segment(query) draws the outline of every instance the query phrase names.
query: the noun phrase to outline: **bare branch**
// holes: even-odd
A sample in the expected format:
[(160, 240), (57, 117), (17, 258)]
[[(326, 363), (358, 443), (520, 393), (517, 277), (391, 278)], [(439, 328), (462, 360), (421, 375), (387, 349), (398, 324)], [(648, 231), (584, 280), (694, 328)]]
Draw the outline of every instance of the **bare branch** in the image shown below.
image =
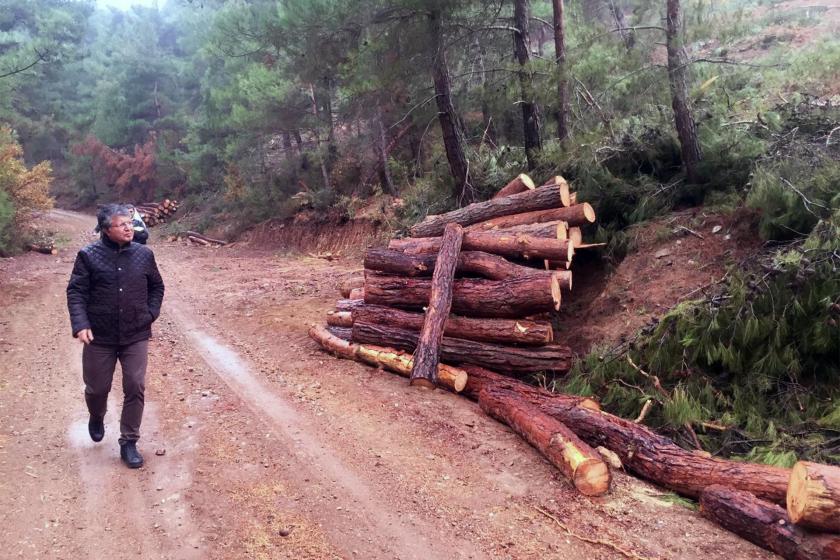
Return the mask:
[(0, 74), (0, 79), (4, 78), (20, 73), (24, 72), (29, 69), (37, 65), (38, 63), (46, 61), (46, 53), (42, 53), (36, 49), (32, 49), (36, 52), (37, 57), (34, 61), (26, 66), (14, 69), (4, 74)]

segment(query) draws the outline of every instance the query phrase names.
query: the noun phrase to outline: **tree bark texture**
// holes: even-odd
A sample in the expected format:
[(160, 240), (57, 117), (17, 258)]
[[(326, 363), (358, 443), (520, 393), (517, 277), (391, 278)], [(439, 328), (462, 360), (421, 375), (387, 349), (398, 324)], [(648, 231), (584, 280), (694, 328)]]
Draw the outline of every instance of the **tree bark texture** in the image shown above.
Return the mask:
[[(453, 291), (452, 311), (459, 315), (472, 317), (520, 318), (549, 311), (560, 307), (560, 282), (556, 276), (534, 276), (505, 280), (459, 279), (454, 282)], [(366, 271), (365, 303), (407, 309), (420, 309), (428, 303), (432, 282), (426, 278), (408, 278), (381, 274)]]
[(558, 185), (560, 188), (561, 206), (571, 206), (571, 196), (572, 194), (568, 182), (561, 176), (557, 175), (557, 176), (550, 177), (548, 181), (541, 185), (541, 188), (554, 185)]
[[(481, 319), (461, 317), (450, 315), (445, 323), (444, 332), (445, 336), (482, 342), (511, 345), (532, 346), (541, 346), (551, 343), (553, 339), (552, 327), (548, 321), (538, 321), (522, 319)], [(364, 305), (353, 310), (349, 327), (356, 321), (412, 331), (420, 331), (423, 326), (424, 318), (422, 314), (409, 312), (387, 307), (372, 305)], [(348, 326), (347, 323), (335, 326)]]
[[(450, 364), (474, 364), (508, 374), (524, 374), (542, 371), (565, 373), (570, 367), (571, 353), (567, 346), (552, 345), (525, 348), (496, 345), (448, 337), (444, 336), (441, 345), (441, 360)], [(382, 345), (411, 352), (416, 348), (419, 337), (416, 332), (400, 329), (390, 328), (375, 324), (355, 322), (352, 329), (352, 339), (355, 343)]]
[[(596, 216), (593, 208), (587, 203), (575, 204), (568, 207), (553, 208), (507, 215), (498, 217), (475, 223), (466, 228), (467, 232), (500, 229), (521, 225), (554, 221), (566, 221), (569, 227), (579, 227), (594, 222)], [(539, 192), (543, 187), (534, 191)]]
[(329, 311), (327, 314), (327, 323), (329, 326), (351, 328), (353, 323), (352, 312), (348, 311)]
[(787, 511), (792, 521), (799, 525), (819, 530), (840, 533), (840, 467), (821, 464), (804, 461), (798, 461), (792, 470), (787, 493)]
[(515, 55), (520, 66), (519, 77), (522, 98), (519, 103), (522, 111), (525, 148), (529, 169), (534, 169), (536, 165), (536, 155), (541, 149), (541, 132), (540, 111), (536, 101), (530, 66), (530, 45), (529, 22), (531, 13), (529, 0), (514, 0), (514, 25), (516, 29), (514, 33), (514, 47)]
[(597, 401), (589, 397), (575, 396), (552, 392), (500, 374), (482, 367), (473, 365), (464, 365), (463, 369), (468, 373), (468, 382), (461, 394), (472, 400), (478, 401), (480, 393), (483, 389), (490, 388), (502, 389), (517, 394), (520, 399), (537, 406), (556, 404), (580, 407), (599, 412), (601, 408)]
[(461, 248), (463, 236), (463, 228), (457, 224), (446, 224), (431, 283), (430, 297), (418, 343), (413, 356), (413, 365), (410, 377), (410, 384), (435, 389), (437, 366), (439, 362), (440, 346), (444, 333), (444, 326), (449, 316), (452, 300), (452, 290), (458, 258)]
[[(555, 208), (562, 205), (561, 187), (557, 185), (547, 186), (513, 195), (503, 198), (493, 199), (468, 205), (462, 208), (438, 215), (430, 215), (410, 229), (411, 237), (428, 237), (441, 235), (446, 224), (452, 222), (465, 226), (508, 215)], [(541, 221), (552, 221), (547, 219)]]
[(555, 52), (558, 75), (557, 88), (558, 88), (557, 109), (555, 113), (557, 124), (557, 137), (561, 142), (570, 137), (568, 119), (569, 110), (566, 61), (564, 0), (552, 0)]
[[(557, 239), (557, 226), (554, 226), (552, 238), (540, 237), (525, 233), (515, 231), (511, 232), (501, 231), (470, 231), (464, 234), (463, 241), (463, 248), (468, 251), (479, 251), (511, 258), (534, 259), (547, 259), (567, 262), (573, 259), (574, 249), (566, 239)], [(413, 237), (402, 239), (394, 239), (389, 242), (389, 249), (401, 250), (411, 254), (435, 253), (439, 250), (441, 243), (441, 237), (434, 237), (422, 238)]]
[(559, 469), (578, 491), (587, 496), (601, 496), (609, 491), (611, 480), (609, 468), (595, 451), (578, 437), (564, 424), (540, 411), (538, 407), (518, 397), (516, 393), (493, 387), (486, 387), (479, 393), (479, 405), (485, 413), (507, 425), (541, 453), (553, 465)]
[(712, 485), (703, 490), (700, 499), (701, 514), (722, 527), (761, 547), (771, 551), (788, 560), (840, 560), (840, 537), (810, 533), (792, 524), (785, 511), (782, 507), (759, 499), (750, 493), (719, 485)]
[(434, 42), (435, 51), (431, 66), (438, 111), (438, 118), (441, 128), (444, 145), (451, 173), (455, 180), (456, 196), (458, 200), (463, 200), (471, 189), (468, 165), (464, 149), (464, 134), (452, 101), (451, 84), (445, 49), (445, 39), (443, 35), (441, 18), (443, 14), (438, 10), (433, 10), (429, 16), (429, 29)]
[(356, 300), (347, 298), (337, 300), (335, 308), (336, 312), (351, 311), (361, 306), (365, 305), (364, 299)]
[(520, 174), (499, 190), (492, 198), (501, 198), (534, 189), (535, 185), (532, 179), (527, 174)]
[(684, 45), (683, 22), (680, 0), (667, 0), (666, 9), (666, 40), (669, 82), (671, 93), (676, 128), (681, 148), (681, 155), (688, 180), (695, 183), (698, 178), (698, 165), (702, 157), (695, 124), (691, 110), (688, 89), (688, 63)]

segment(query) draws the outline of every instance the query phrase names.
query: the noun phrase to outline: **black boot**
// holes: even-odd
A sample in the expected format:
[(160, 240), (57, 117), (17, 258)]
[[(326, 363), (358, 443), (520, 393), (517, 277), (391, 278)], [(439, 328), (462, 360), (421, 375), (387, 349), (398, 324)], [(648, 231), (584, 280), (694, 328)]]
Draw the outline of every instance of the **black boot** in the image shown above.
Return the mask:
[(129, 468), (141, 468), (144, 462), (142, 455), (137, 451), (136, 442), (132, 441), (120, 444), (120, 452), (121, 458)]
[(104, 425), (104, 418), (97, 418), (91, 415), (88, 424), (89, 434), (91, 438), (94, 442), (100, 442), (104, 437), (105, 428)]

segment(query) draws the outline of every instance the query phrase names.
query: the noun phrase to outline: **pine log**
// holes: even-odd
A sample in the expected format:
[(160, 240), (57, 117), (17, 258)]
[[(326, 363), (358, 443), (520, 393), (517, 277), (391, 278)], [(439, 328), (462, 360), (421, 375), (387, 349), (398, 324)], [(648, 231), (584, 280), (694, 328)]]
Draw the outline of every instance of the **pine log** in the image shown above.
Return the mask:
[(444, 227), (447, 223), (455, 223), (464, 226), (492, 219), (501, 216), (551, 208), (555, 208), (562, 204), (561, 185), (551, 185), (505, 197), (471, 204), (460, 209), (438, 215), (430, 215), (409, 230), (412, 237), (428, 237), (441, 235)]
[(190, 235), (188, 235), (187, 238), (189, 241), (195, 244), (203, 246), (210, 246), (213, 245), (209, 242), (203, 239)]
[[(542, 275), (531, 275), (526, 277), (507, 280), (459, 279), (454, 281), (452, 310), (455, 314), (472, 317), (516, 318), (525, 317), (559, 308), (562, 300), (559, 277), (553, 273), (550, 277)], [(426, 305), (429, 300), (431, 281), (426, 278), (401, 277), (366, 271), (365, 278), (364, 299), (365, 303), (407, 309), (419, 309)]]
[[(511, 258), (536, 259), (547, 259), (566, 262), (571, 262), (574, 254), (574, 248), (568, 240), (539, 237), (525, 233), (500, 231), (474, 231), (465, 233), (462, 245), (465, 251), (480, 251)], [(389, 249), (401, 250), (410, 254), (436, 253), (440, 250), (441, 237), (392, 239), (389, 243)]]
[[(441, 345), (441, 360), (447, 363), (459, 365), (464, 364), (472, 364), (493, 369), (506, 374), (523, 374), (544, 371), (564, 373), (569, 370), (571, 359), (571, 353), (568, 347), (556, 345), (548, 345), (541, 347), (512, 347), (448, 337), (444, 336)], [(355, 321), (352, 328), (352, 341), (362, 344), (371, 344), (387, 346), (410, 352), (416, 348), (419, 336), (416, 332)]]
[(697, 498), (708, 485), (719, 484), (750, 492), (759, 497), (778, 504), (784, 504), (790, 470), (777, 467), (706, 457), (681, 448), (667, 438), (656, 433), (643, 425), (603, 412), (596, 412), (573, 406), (554, 403), (541, 406), (541, 410), (556, 418), (571, 428), (576, 434), (593, 447), (603, 446), (617, 454), (626, 468), (640, 476), (686, 496)]
[(52, 255), (57, 255), (58, 251), (52, 243), (32, 243), (29, 250), (43, 254)]
[(331, 326), (348, 328), (352, 327), (353, 320), (351, 311), (329, 311), (327, 314), (327, 324)]
[(467, 228), (467, 232), (483, 231), (506, 228), (526, 224), (541, 223), (560, 220), (568, 223), (569, 227), (579, 227), (595, 221), (596, 217), (594, 210), (588, 203), (584, 203), (565, 207), (547, 209), (503, 216), (476, 223)]
[(348, 295), (348, 299), (355, 300), (364, 300), (365, 296), (365, 291), (364, 287), (359, 287), (357, 288), (353, 288)]
[[(437, 254), (408, 254), (402, 251), (389, 249), (368, 249), (365, 256), (364, 265), (366, 269), (395, 275), (413, 277), (424, 277), (431, 276), (437, 258)], [(524, 266), (513, 263), (502, 257), (478, 251), (464, 251), (459, 255), (458, 266), (456, 270), (458, 274), (468, 274), (480, 276), (493, 280), (504, 280), (521, 278), (534, 275), (547, 275), (546, 271)], [(572, 290), (572, 272), (563, 272), (558, 277), (562, 289)]]
[(493, 387), (486, 387), (479, 393), (479, 405), (488, 415), (506, 424), (536, 449), (566, 476), (581, 493), (588, 496), (601, 496), (609, 491), (611, 479), (609, 468), (595, 450), (581, 440), (564, 424), (540, 411), (539, 408), (519, 398), (516, 393)]
[(442, 238), (440, 249), (431, 282), (429, 302), (425, 315), (425, 319), (413, 357), (413, 364), (409, 384), (434, 389), (436, 385), (436, 374), (440, 356), (440, 345), (444, 335), (444, 327), (450, 312), (452, 300), (452, 291), (457, 263), (463, 239), (463, 228), (457, 224), (446, 224)]
[(577, 248), (583, 244), (582, 235), (582, 229), (579, 227), (571, 227), (568, 231), (568, 237), (572, 242), (574, 247)]
[(787, 510), (792, 521), (798, 525), (820, 530), (840, 533), (840, 467), (821, 464), (804, 461), (798, 461), (792, 470), (787, 491)]
[(539, 188), (555, 185), (560, 185), (561, 200), (562, 206), (566, 207), (571, 205), (571, 195), (569, 186), (567, 182), (563, 177), (558, 175), (550, 178)]
[(364, 299), (339, 299), (336, 303), (336, 311), (352, 311), (357, 308), (361, 306), (365, 305)]
[(702, 515), (724, 528), (761, 547), (771, 551), (789, 560), (840, 560), (840, 537), (810, 533), (792, 524), (785, 511), (782, 507), (759, 499), (750, 493), (719, 485), (712, 485), (703, 490), (700, 499), (700, 510)]
[[(397, 350), (375, 346), (354, 344), (333, 335), (326, 329), (320, 326), (312, 326), (309, 331), (309, 336), (324, 348), (337, 356), (362, 362), (378, 367), (382, 367), (406, 377), (410, 375), (412, 364), (411, 356)], [(467, 375), (464, 370), (441, 363), (438, 367), (437, 378), (440, 385), (456, 393), (463, 389), (467, 381)]]
[(494, 230), (494, 233), (503, 233), (508, 235), (519, 234), (525, 234), (537, 237), (541, 237), (560, 240), (564, 240), (568, 239), (568, 223), (558, 220), (549, 222), (541, 223), (520, 225), (502, 229)]
[(340, 290), (341, 296), (348, 299), (351, 292), (354, 288), (364, 288), (364, 279), (363, 275), (361, 276), (355, 276), (348, 279), (342, 282), (340, 286)]
[[(444, 334), (449, 337), (499, 344), (513, 344), (527, 346), (542, 346), (550, 343), (553, 338), (552, 327), (548, 321), (537, 321), (521, 319), (481, 319), (461, 317), (450, 315), (446, 322)], [(357, 321), (418, 332), (423, 326), (423, 315), (376, 305), (363, 305), (353, 310), (351, 323)]]
[(493, 199), (505, 197), (534, 189), (535, 185), (532, 179), (528, 175), (523, 173), (517, 176), (501, 189), (492, 197)]
[(189, 237), (194, 237), (209, 243), (221, 245), (226, 245), (227, 241), (211, 238), (199, 233), (192, 231), (186, 231), (183, 233)]

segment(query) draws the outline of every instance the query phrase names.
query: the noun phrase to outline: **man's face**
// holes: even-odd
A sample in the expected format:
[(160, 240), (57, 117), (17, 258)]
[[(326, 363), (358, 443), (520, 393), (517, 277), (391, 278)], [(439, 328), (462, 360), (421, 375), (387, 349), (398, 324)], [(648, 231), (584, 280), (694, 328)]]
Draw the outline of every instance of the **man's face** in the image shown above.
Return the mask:
[(111, 220), (111, 225), (105, 231), (106, 236), (112, 241), (120, 245), (124, 245), (132, 241), (134, 234), (132, 226), (132, 220), (129, 216), (121, 215), (114, 215)]

